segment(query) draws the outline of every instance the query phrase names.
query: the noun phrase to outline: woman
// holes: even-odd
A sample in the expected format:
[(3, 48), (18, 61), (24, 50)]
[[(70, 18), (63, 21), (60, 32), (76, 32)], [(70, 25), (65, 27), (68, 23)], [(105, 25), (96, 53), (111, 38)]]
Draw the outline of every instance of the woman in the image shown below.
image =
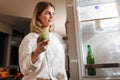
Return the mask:
[[(19, 61), (20, 69), (23, 75), (24, 75), (23, 80), (67, 80), (67, 78), (65, 68), (65, 45), (63, 41), (61, 36), (53, 31), (53, 27), (54, 15), (55, 8), (51, 3), (42, 1), (44, 2), (39, 2), (36, 6), (34, 11), (33, 16), (31, 23), (31, 32), (26, 35), (22, 41), (19, 47)], [(42, 41), (39, 41), (39, 37), (40, 37), (42, 33), (47, 33), (49, 37), (50, 38)]]

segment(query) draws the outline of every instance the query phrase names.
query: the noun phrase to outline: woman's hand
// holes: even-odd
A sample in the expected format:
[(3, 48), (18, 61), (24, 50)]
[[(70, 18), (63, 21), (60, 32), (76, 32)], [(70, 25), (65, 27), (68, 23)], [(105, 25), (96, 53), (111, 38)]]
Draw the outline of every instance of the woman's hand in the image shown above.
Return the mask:
[(66, 36), (62, 38), (65, 40), (68, 40), (68, 36), (67, 38), (68, 32), (68, 23), (70, 22), (66, 19), (65, 24), (65, 26)]
[(39, 41), (41, 42), (37, 41), (37, 47), (35, 51), (37, 55), (38, 54), (39, 54), (45, 51), (47, 47), (49, 40), (45, 39), (47, 40)]
[(65, 23), (66, 35), (68, 33), (67, 28), (68, 30), (68, 25), (69, 21), (66, 19)]
[(47, 46), (49, 42), (49, 40), (47, 39), (44, 40), (39, 42), (38, 38), (39, 39), (38, 37), (37, 42), (37, 47), (33, 53), (32, 51), (32, 58), (31, 58), (33, 63), (35, 63), (38, 59), (39, 54), (40, 54), (46, 50), (47, 48)]

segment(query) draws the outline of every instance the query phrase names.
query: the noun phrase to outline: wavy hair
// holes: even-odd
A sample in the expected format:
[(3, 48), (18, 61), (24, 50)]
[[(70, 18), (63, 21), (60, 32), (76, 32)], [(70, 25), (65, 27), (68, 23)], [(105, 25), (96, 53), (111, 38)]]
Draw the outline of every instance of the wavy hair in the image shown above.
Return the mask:
[[(30, 25), (30, 32), (34, 32), (38, 33), (42, 32), (42, 30), (41, 25), (42, 27), (40, 20), (38, 19), (39, 15), (41, 15), (42, 12), (49, 6), (53, 7), (55, 9), (54, 5), (49, 2), (41, 1), (43, 2), (38, 2), (37, 5), (36, 5), (34, 10), (32, 19)], [(50, 26), (50, 31), (53, 31), (54, 29), (53, 25)]]

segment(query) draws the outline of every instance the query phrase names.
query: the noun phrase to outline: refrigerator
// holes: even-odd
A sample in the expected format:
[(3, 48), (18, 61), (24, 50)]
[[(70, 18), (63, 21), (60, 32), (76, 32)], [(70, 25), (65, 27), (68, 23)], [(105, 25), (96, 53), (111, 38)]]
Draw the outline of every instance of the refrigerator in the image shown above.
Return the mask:
[[(69, 61), (70, 71), (70, 80), (120, 80), (120, 16), (119, 18), (120, 12), (120, 0), (66, 0), (66, 6), (67, 16), (67, 20), (70, 22), (67, 24), (68, 48)], [(87, 64), (86, 58), (87, 56), (87, 45), (91, 45), (93, 55), (95, 59), (95, 64)], [(92, 67), (96, 69), (96, 75), (90, 76), (88, 75), (87, 70), (87, 69), (91, 67)]]

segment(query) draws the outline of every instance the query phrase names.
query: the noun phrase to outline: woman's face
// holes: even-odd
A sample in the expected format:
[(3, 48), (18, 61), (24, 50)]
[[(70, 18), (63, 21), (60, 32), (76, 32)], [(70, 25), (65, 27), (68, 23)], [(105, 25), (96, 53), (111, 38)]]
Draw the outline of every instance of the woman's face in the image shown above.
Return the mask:
[(50, 6), (48, 6), (41, 14), (40, 16), (39, 14), (39, 18), (43, 27), (47, 27), (52, 25), (54, 20), (54, 8)]

